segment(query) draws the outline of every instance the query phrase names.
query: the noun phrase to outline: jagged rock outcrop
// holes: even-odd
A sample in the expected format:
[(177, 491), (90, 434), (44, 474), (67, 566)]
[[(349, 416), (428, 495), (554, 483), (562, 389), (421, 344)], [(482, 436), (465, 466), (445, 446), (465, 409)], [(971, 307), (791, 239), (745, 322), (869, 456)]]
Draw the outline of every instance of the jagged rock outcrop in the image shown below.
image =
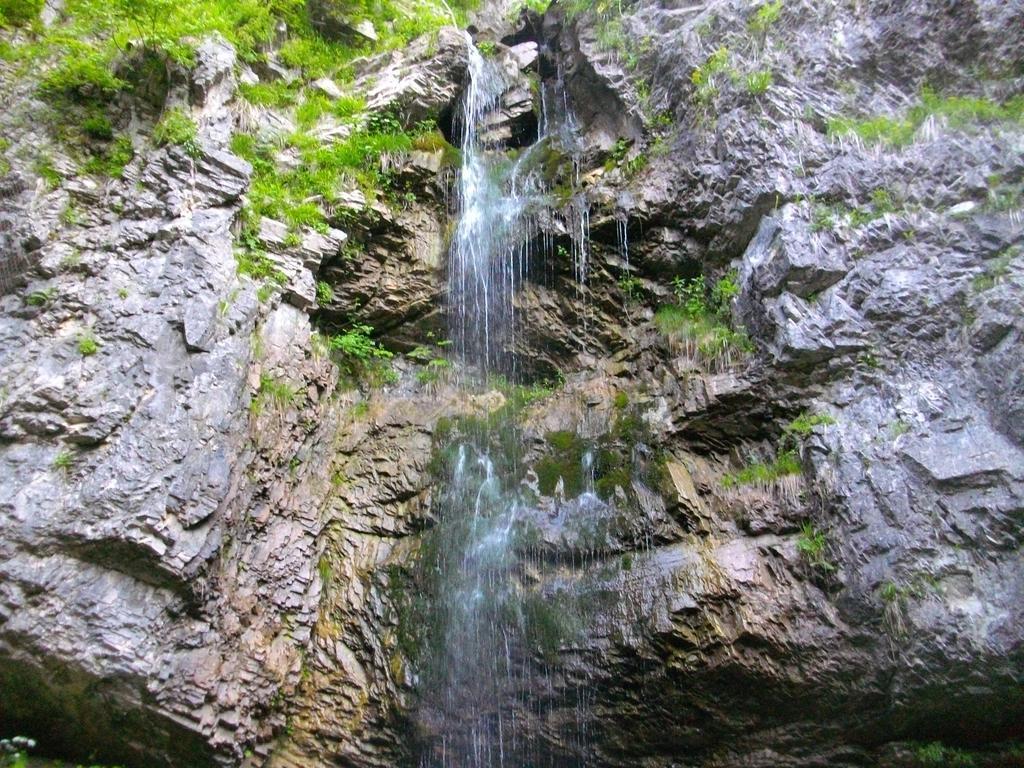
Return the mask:
[[(522, 590), (562, 613), (535, 648), (515, 649), (519, 744), (537, 764), (623, 766), (915, 766), (912, 742), (938, 741), (983, 753), (1022, 735), (1024, 434), (1022, 128), (1017, 121), (933, 114), (896, 147), (828, 131), (832, 118), (903, 117), (925, 87), (1001, 102), (1020, 92), (1024, 15), (1019, 3), (787, 3), (763, 33), (751, 27), (750, 4), (725, 0), (696, 5), (639, 0), (616, 9), (509, 13), (483, 11), (474, 26), (509, 66), (510, 87), (492, 114), (490, 142), (526, 149), (555, 94), (574, 113), (542, 158), (552, 193), (517, 309), (524, 321), (514, 343), (527, 371), (566, 381), (515, 412), (524, 488), (535, 503), (523, 513)], [(409, 581), (437, 524), (438, 455), (452, 422), (501, 412), (513, 394), (466, 394), (414, 357), (395, 360), (396, 380), (373, 392), (344, 387), (318, 333), (369, 322), (393, 350), (442, 357), (444, 276), (452, 160), (444, 150), (421, 149), (393, 161), (403, 198), (371, 201), (353, 189), (325, 234), (259, 221), (258, 240), (283, 279), (268, 298), (236, 269), (232, 238), (252, 169), (227, 146), (240, 121), (282, 137), (295, 127), (289, 114), (235, 103), (233, 50), (215, 38), (200, 46), (196, 68), (172, 82), (166, 104), (186, 107), (199, 124), (199, 155), (147, 143), (152, 107), (138, 107), (135, 158), (120, 181), (73, 177), (73, 161), (54, 145), (55, 190), (21, 160), (0, 182), (0, 717), (5, 727), (47, 736), (51, 751), (139, 765), (396, 766), (427, 756), (440, 719), (420, 698), (424, 650), (410, 644)], [(368, 106), (411, 125), (433, 116), (449, 129), (467, 70), (466, 36), (448, 28), (401, 51), (355, 63)], [(656, 329), (653, 310), (674, 300), (670, 280), (704, 273), (710, 281), (735, 268), (732, 324), (745, 326), (754, 351), (713, 359)], [(734, 478), (789, 451), (800, 472), (745, 485)], [(309, 1), (324, 30), (366, 36), (330, 3)], [(1, 121), (17, 147), (48, 142), (43, 131), (9, 113)], [(692, 73), (724, 46), (730, 62), (701, 96)], [(273, 58), (238, 70), (244, 78), (287, 76)], [(30, 90), (4, 69), (6, 101), (31, 104)], [(580, 497), (583, 450), (592, 450), (594, 497)], [(801, 412), (828, 416), (798, 434), (791, 423)], [(312, 130), (325, 139), (347, 132), (328, 117)], [(589, 223), (590, 242), (583, 253), (572, 238)], [(761, 94), (745, 78), (771, 71)]]

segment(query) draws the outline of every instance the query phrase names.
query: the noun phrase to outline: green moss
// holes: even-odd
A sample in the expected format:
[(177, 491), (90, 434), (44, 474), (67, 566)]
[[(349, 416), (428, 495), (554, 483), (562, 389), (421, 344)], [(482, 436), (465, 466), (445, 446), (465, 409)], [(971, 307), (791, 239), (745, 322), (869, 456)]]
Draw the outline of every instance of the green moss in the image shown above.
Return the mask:
[(549, 454), (536, 462), (534, 468), (538, 478), (538, 488), (543, 495), (552, 495), (561, 478), (566, 496), (573, 497), (579, 495), (583, 489), (582, 466), (583, 455), (586, 449), (585, 443), (575, 432), (567, 431), (548, 432), (545, 438), (550, 450)]
[(537, 592), (528, 592), (522, 596), (521, 605), (526, 645), (537, 653), (545, 662), (552, 663), (557, 660), (559, 651), (564, 645), (577, 637), (581, 628), (581, 622), (576, 610), (575, 603), (570, 596), (560, 591), (548, 596)]
[(616, 488), (620, 487), (628, 494), (632, 492), (632, 472), (625, 466), (620, 466), (609, 470), (596, 480), (595, 485), (595, 490), (600, 498), (607, 501), (614, 497)]
[(461, 151), (449, 143), (439, 130), (431, 130), (418, 135), (413, 139), (412, 148), (418, 151), (434, 153), (442, 152), (442, 165), (449, 167), (458, 167), (461, 163)]

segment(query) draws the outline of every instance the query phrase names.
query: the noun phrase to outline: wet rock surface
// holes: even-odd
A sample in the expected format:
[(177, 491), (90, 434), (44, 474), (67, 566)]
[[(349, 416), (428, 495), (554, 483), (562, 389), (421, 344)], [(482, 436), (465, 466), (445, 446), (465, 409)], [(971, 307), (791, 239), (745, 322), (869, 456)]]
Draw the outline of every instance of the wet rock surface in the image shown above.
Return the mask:
[[(519, 716), (528, 760), (563, 766), (913, 766), (913, 741), (983, 749), (1022, 736), (1024, 435), (1022, 141), (1020, 122), (927, 120), (903, 148), (827, 135), (830, 117), (904, 114), (926, 84), (1001, 100), (1019, 91), (1024, 11), (1008, 2), (787, 5), (763, 39), (750, 30), (747, 3), (672, 4), (639, 1), (616, 19), (631, 47), (609, 45), (608, 22), (591, 11), (477, 24), (515, 71), (491, 130), (507, 143), (544, 115), (525, 73), (536, 72), (572, 106), (582, 138), (572, 166), (590, 207), (590, 267), (581, 289), (568, 250), (571, 216), (551, 216), (550, 247), (519, 296), (523, 332), (514, 341), (532, 373), (564, 372), (565, 382), (518, 413), (524, 495), (522, 588), (570, 617), (517, 655)], [(369, 321), (399, 353), (441, 338), (450, 170), (438, 154), (414, 153), (397, 169), (415, 197), (401, 206), (353, 198), (347, 226), (303, 234), (296, 246), (278, 221), (264, 219), (258, 236), (286, 280), (269, 302), (236, 270), (232, 233), (252, 169), (226, 149), (233, 121), (234, 53), (216, 41), (203, 46), (190, 82), (169, 95), (198, 119), (202, 157), (172, 147), (140, 153), (122, 180), (99, 190), (76, 178), (51, 189), (18, 164), (0, 183), (0, 672), (3, 725), (47, 735), (54, 750), (141, 765), (403, 766), (435, 723), (417, 717), (423, 658), (408, 642), (407, 583), (437, 522), (439, 423), (499, 411), (509, 392), (469, 395), (400, 358), (397, 380), (370, 394), (344, 388), (314, 331)], [(359, 64), (369, 106), (414, 121), (452, 113), (467, 69), (463, 34), (448, 28), (432, 43)], [(654, 327), (654, 309), (672, 301), (671, 278), (702, 273), (713, 281), (732, 268), (740, 290), (729, 308), (755, 350), (714, 366)], [(691, 73), (724, 45), (738, 77), (722, 76), (709, 104), (696, 99)], [(800, 472), (747, 484), (724, 480), (790, 450)], [(327, 3), (313, 3), (339, 36), (365, 35)], [(758, 97), (736, 83), (766, 68), (774, 82)], [(829, 416), (798, 436), (786, 429), (802, 412)], [(70, 199), (84, 214), (75, 224), (60, 219)], [(318, 301), (316, 281), (332, 286), (332, 298)]]

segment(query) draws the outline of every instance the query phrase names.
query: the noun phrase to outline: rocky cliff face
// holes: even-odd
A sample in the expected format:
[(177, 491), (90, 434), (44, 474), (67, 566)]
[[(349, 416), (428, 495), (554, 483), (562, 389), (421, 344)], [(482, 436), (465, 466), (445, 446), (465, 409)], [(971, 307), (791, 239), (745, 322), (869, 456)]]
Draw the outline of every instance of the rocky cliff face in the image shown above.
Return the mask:
[[(554, 146), (544, 160), (556, 198), (537, 238), (542, 256), (519, 297), (523, 331), (514, 343), (533, 374), (565, 377), (555, 391), (466, 393), (412, 350), (439, 357), (452, 171), (444, 150), (426, 147), (388, 161), (411, 197), (345, 204), (325, 232), (293, 232), (266, 218), (257, 237), (282, 277), (274, 292), (237, 271), (233, 244), (253, 168), (227, 148), (231, 131), (255, 117), (236, 95), (236, 78), (259, 78), (218, 39), (203, 44), (194, 69), (174, 73), (165, 101), (186, 107), (199, 125), (198, 152), (148, 144), (154, 109), (128, 102), (137, 150), (122, 179), (95, 183), (52, 146), (56, 181), (49, 185), (19, 151), (53, 141), (32, 119), (32, 92), (9, 67), (3, 75), (12, 168), (0, 183), (0, 331), (1, 721), (62, 753), (141, 765), (393, 766), (427, 759), (439, 724), (420, 698), (427, 651), (420, 647), (417, 564), (428, 561), (447, 440), (511, 400), (525, 483), (534, 492), (522, 589), (567, 616), (514, 660), (530, 684), (517, 690), (527, 761), (554, 766), (837, 766), (922, 764), (911, 743), (941, 741), (1003, 766), (1021, 758), (1003, 743), (1022, 737), (1024, 434), (1022, 345), (1024, 137), (1019, 104), (1024, 57), (1024, 9), (1009, 3), (786, 3), (775, 18), (728, 0), (698, 6), (640, 1), (620, 8), (560, 6), (498, 26), (485, 9), (477, 26), (515, 82), (493, 114), (492, 141), (528, 145), (554, 96), (576, 116), (576, 142)], [(463, 35), (450, 29), (401, 53), (361, 62), (357, 79), (371, 109), (449, 123), (467, 71)], [(709, 287), (727, 274), (738, 289), (720, 305), (722, 328), (745, 327), (750, 344), (705, 345), (665, 330), (654, 309), (675, 302), (671, 278), (704, 276)], [(394, 381), (351, 388), (320, 336), (352, 322), (369, 322), (396, 353)], [(586, 447), (599, 455), (594, 502), (581, 504), (578, 468)], [(584, 286), (577, 272), (580, 231), (589, 235)], [(290, 118), (270, 110), (256, 118), (268, 131)], [(317, 302), (316, 280), (331, 285), (331, 298)]]

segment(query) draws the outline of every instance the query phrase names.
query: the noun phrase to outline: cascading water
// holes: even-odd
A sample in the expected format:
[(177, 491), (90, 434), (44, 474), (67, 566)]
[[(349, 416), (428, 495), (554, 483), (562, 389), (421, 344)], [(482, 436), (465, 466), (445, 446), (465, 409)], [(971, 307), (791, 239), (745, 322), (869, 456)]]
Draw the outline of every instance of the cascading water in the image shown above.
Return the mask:
[(458, 355), (465, 362), (479, 368), (484, 375), (503, 372), (509, 365), (507, 353), (515, 326), (513, 295), (529, 267), (530, 219), (524, 215), (529, 201), (539, 194), (538, 189), (517, 179), (501, 153), (488, 152), (480, 138), (480, 128), (509, 85), (507, 75), (497, 63), (485, 57), (469, 42), (469, 83), (463, 98), (457, 124), (461, 136), (462, 152), (458, 197), (460, 215), (451, 250), (448, 292), (449, 325)]
[[(524, 583), (523, 572), (529, 569), (529, 491), (524, 491), (517, 453), (520, 441), (515, 421), (490, 418), (463, 430), (444, 452), (447, 481), (435, 501), (440, 521), (421, 553), (431, 597), (430, 658), (421, 669), (421, 729), (429, 733), (420, 756), (421, 768), (478, 768), (552, 765), (523, 729), (523, 720), (544, 718), (543, 691), (551, 689), (550, 666), (536, 664), (537, 654), (557, 650), (560, 616)], [(508, 75), (495, 60), (485, 59), (469, 41), (469, 79), (455, 126), (461, 134), (462, 158), (458, 192), (459, 218), (450, 254), (448, 286), (449, 327), (456, 354), (473, 381), (496, 375), (516, 379), (516, 295), (528, 274), (534, 244), (547, 244), (538, 221), (540, 211), (550, 211), (553, 202), (531, 156), (553, 127), (564, 132), (569, 121), (552, 118), (546, 104), (561, 105), (562, 98), (545, 98), (540, 141), (511, 161), (500, 147), (489, 146), (480, 131), (509, 87)], [(587, 214), (584, 202), (571, 201), (567, 217), (577, 280), (585, 283)], [(588, 498), (593, 496), (592, 452), (578, 462)], [(586, 692), (576, 694), (575, 707), (587, 705)], [(573, 732), (566, 741), (581, 741), (583, 737)], [(558, 765), (583, 765), (562, 760)]]

